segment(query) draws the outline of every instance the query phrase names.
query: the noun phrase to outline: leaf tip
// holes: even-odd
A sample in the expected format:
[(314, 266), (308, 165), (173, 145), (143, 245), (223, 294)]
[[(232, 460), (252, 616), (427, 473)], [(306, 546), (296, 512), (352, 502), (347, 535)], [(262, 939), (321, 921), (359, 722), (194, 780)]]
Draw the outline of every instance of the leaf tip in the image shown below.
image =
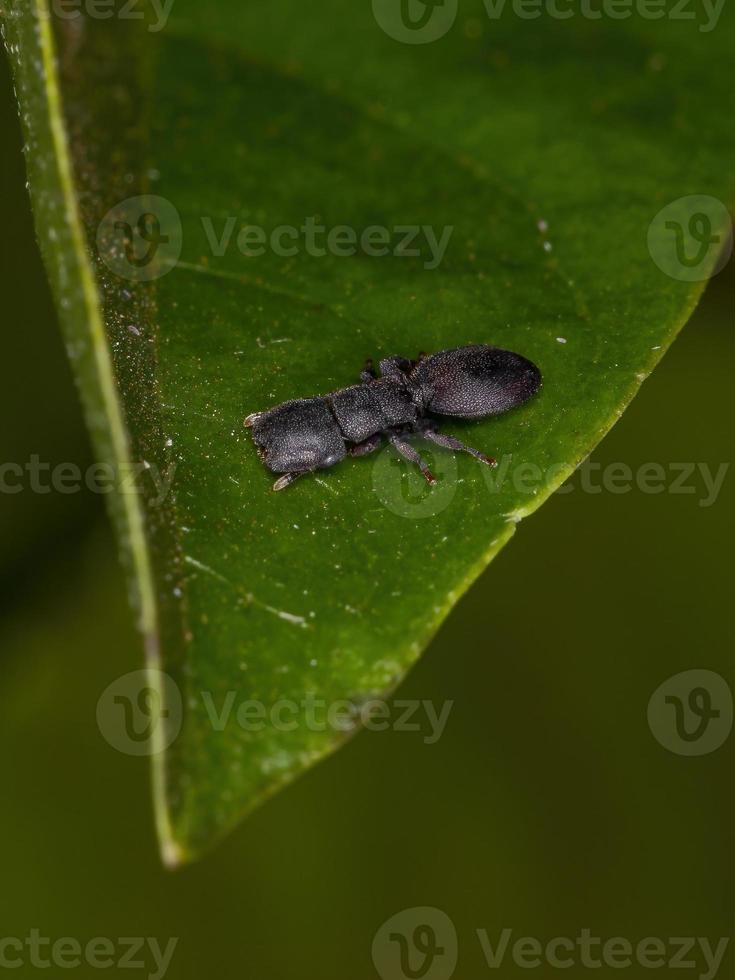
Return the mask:
[(162, 862), (164, 866), (167, 870), (174, 871), (178, 870), (190, 861), (190, 858), (182, 847), (169, 835), (159, 837), (159, 849)]

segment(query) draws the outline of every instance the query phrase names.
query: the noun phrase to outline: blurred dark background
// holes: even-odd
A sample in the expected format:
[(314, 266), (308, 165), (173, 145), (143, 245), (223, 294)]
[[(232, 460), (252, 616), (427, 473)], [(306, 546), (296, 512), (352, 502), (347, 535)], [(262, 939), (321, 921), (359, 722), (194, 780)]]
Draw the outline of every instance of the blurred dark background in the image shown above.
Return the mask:
[[(101, 498), (88, 494), (0, 494), (0, 768), (4, 780), (0, 817), (0, 937), (26, 937), (34, 927), (49, 937), (180, 937), (169, 978), (361, 980), (377, 976), (371, 960), (371, 940), (383, 921), (406, 907), (433, 905), (449, 914), (459, 934), (459, 978), (524, 975), (508, 958), (501, 970), (488, 971), (475, 932), (486, 928), (492, 943), (506, 926), (518, 937), (578, 936), (583, 927), (606, 937), (728, 936), (735, 920), (732, 896), (733, 736), (712, 754), (687, 759), (661, 747), (648, 728), (646, 710), (651, 693), (672, 674), (695, 668), (715, 670), (733, 685), (732, 558), (735, 475), (729, 472), (715, 504), (700, 506), (707, 494), (699, 476), (693, 494), (584, 493), (578, 488), (553, 498), (531, 519), (460, 604), (401, 689), (400, 696), (456, 702), (443, 737), (433, 746), (411, 733), (363, 734), (250, 817), (229, 840), (200, 864), (172, 875), (161, 868), (154, 836), (147, 760), (124, 757), (104, 742), (94, 722), (97, 697), (114, 678), (143, 664)], [(5, 346), (0, 402), (0, 462), (91, 462), (91, 453), (34, 239), (7, 63), (0, 58), (0, 181), (4, 201), (0, 256)], [(711, 284), (696, 315), (623, 418), (592, 456), (596, 463), (704, 463), (714, 471), (732, 457), (731, 391), (735, 354), (731, 312), (735, 286), (732, 265)], [(732, 977), (733, 948), (720, 975)], [(69, 975), (94, 976), (99, 971), (82, 967)], [(624, 976), (649, 975), (634, 965)]]

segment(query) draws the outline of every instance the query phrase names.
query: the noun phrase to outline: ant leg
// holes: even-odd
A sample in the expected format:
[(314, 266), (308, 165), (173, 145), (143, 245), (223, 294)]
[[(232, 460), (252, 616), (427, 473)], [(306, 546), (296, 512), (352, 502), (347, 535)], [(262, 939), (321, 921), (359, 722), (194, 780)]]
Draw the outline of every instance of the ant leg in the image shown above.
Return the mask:
[(405, 441), (397, 434), (389, 435), (389, 441), (402, 456), (408, 461), (418, 466), (427, 482), (433, 486), (437, 481), (426, 463), (419, 454), (409, 443)]
[(376, 380), (377, 376), (372, 358), (366, 358), (365, 365), (360, 377), (361, 381), (364, 383)]
[(425, 439), (447, 449), (464, 452), (472, 456), (487, 465), (493, 467), (497, 466), (497, 460), (481, 452), (470, 447), (453, 437), (439, 432), (435, 429), (426, 427), (421, 433)]
[(360, 443), (353, 445), (348, 451), (349, 455), (353, 457), (361, 457), (369, 454), (377, 450), (382, 445), (382, 435), (378, 433), (366, 440)]
[(272, 489), (275, 493), (286, 488), (301, 476), (305, 475), (304, 471), (300, 472), (289, 472), (280, 477), (273, 485)]
[(405, 379), (405, 375), (410, 372), (413, 362), (398, 356), (394, 356), (385, 358), (380, 361), (380, 372), (382, 377), (391, 377), (400, 380)]

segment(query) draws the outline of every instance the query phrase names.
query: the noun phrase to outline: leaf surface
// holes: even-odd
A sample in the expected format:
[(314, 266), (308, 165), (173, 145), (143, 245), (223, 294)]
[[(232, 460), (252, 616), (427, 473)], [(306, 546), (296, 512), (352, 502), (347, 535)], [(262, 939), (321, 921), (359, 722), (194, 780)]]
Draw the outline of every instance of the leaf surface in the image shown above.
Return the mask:
[[(99, 456), (119, 467), (140, 464), (139, 493), (120, 493), (113, 506), (152, 667), (162, 666), (183, 693), (181, 731), (154, 759), (157, 815), (164, 857), (172, 865), (198, 855), (245, 813), (357, 729), (361, 706), (396, 686), (457, 599), (531, 512), (559, 486), (614, 422), (691, 312), (730, 227), (722, 208), (703, 204), (713, 237), (693, 282), (667, 276), (651, 256), (670, 262), (673, 235), (648, 238), (651, 221), (668, 203), (696, 193), (728, 201), (732, 190), (732, 93), (726, 59), (733, 18), (725, 11), (715, 32), (688, 22), (489, 19), (481, 4), (463, 11), (448, 34), (426, 46), (400, 44), (381, 30), (370, 8), (326, 0), (317, 11), (299, 2), (178, 1), (163, 31), (153, 22), (85, 19), (54, 24), (41, 0), (15, 0), (4, 23), (27, 138), (29, 176), (38, 232)], [(497, 420), (445, 428), (500, 460), (498, 471), (421, 446), (442, 482), (431, 492), (391, 452), (343, 463), (276, 495), (241, 422), (247, 414), (295, 397), (324, 393), (355, 382), (366, 357), (407, 356), (472, 343), (491, 343), (520, 352), (541, 366), (545, 388), (531, 403)], [(331, 229), (389, 228), (392, 252), (412, 225), (423, 229), (409, 244), (421, 254), (339, 255), (326, 239)], [(135, 271), (116, 225), (135, 224), (146, 211), (159, 221), (143, 232), (165, 236), (152, 262)], [(263, 255), (244, 255), (240, 246), (255, 225), (269, 237)], [(295, 253), (272, 247), (270, 235), (283, 227)], [(246, 700), (262, 703), (267, 719), (237, 713)], [(685, 203), (671, 213), (685, 230), (691, 215)], [(308, 248), (309, 223), (327, 230)], [(440, 262), (437, 242), (450, 234)]]

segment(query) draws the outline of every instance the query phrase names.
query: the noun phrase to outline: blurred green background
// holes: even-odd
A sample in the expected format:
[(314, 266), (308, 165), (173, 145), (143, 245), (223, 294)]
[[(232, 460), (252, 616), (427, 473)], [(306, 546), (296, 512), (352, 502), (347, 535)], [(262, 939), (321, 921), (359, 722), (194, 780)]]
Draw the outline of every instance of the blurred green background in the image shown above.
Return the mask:
[[(577, 936), (584, 927), (603, 937), (729, 936), (735, 923), (731, 865), (733, 736), (713, 754), (688, 759), (667, 751), (653, 738), (645, 717), (649, 696), (669, 675), (696, 667), (717, 671), (733, 685), (732, 550), (735, 479), (729, 472), (714, 506), (699, 506), (706, 493), (699, 477), (694, 494), (581, 493), (558, 494), (533, 517), (459, 605), (399, 692), (399, 697), (455, 701), (445, 733), (434, 746), (411, 732), (364, 733), (258, 811), (205, 861), (172, 875), (161, 868), (154, 836), (147, 760), (124, 757), (103, 741), (94, 721), (97, 697), (115, 677), (142, 666), (142, 653), (126, 603), (126, 591), (100, 498), (89, 494), (2, 494), (0, 517), (0, 710), (3, 792), (0, 810), (0, 937), (26, 937), (34, 927), (50, 937), (180, 937), (167, 977), (270, 980), (374, 978), (371, 943), (382, 922), (405, 908), (429, 905), (445, 910), (458, 929), (458, 978), (525, 975), (509, 958), (498, 971), (485, 964), (475, 930), (486, 929), (493, 943), (505, 926), (517, 937)], [(0, 265), (6, 342), (0, 400), (0, 461), (90, 462), (90, 450), (34, 240), (10, 80), (5, 60), (0, 61), (0, 179), (5, 203)], [(599, 463), (702, 462), (714, 469), (731, 458), (731, 388), (735, 359), (731, 312), (735, 289), (732, 265), (711, 285), (694, 319), (593, 459)], [(720, 976), (732, 976), (735, 948), (728, 951)], [(82, 967), (66, 975), (95, 977), (100, 971)], [(633, 965), (624, 976), (649, 975)], [(29, 965), (13, 975), (34, 976)]]

